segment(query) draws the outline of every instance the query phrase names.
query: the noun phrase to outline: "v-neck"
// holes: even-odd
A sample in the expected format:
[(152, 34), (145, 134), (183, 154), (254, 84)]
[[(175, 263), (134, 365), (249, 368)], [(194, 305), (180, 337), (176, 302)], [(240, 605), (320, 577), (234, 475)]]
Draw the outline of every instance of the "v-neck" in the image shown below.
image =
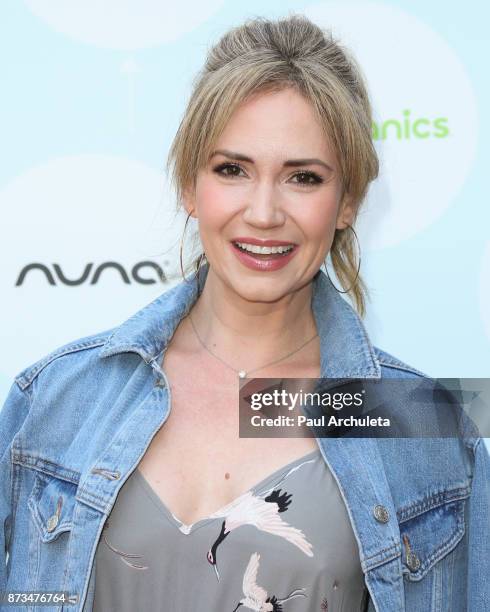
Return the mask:
[(220, 513), (225, 512), (227, 508), (235, 504), (246, 493), (253, 492), (264, 487), (274, 481), (279, 480), (287, 472), (303, 462), (306, 462), (313, 459), (321, 454), (320, 449), (316, 449), (280, 467), (231, 501), (215, 511), (210, 515), (197, 520), (193, 523), (187, 524), (180, 520), (170, 509), (149, 483), (141, 472), (138, 467), (134, 471), (135, 480), (143, 489), (152, 502), (156, 505), (159, 511), (163, 511), (164, 516), (185, 535), (188, 535), (200, 527), (214, 520), (222, 519), (222, 516), (214, 516)]

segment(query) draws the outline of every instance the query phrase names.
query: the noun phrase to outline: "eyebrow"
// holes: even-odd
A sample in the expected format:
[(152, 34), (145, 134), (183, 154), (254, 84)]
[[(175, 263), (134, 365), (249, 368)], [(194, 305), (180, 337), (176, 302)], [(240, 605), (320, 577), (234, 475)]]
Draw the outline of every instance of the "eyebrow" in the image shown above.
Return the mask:
[[(286, 160), (283, 165), (285, 167), (295, 167), (309, 165), (320, 165), (329, 170), (333, 171), (332, 167), (321, 160), (317, 158), (302, 158), (300, 159), (294, 159)], [(245, 162), (254, 163), (253, 159), (240, 153), (223, 149), (219, 149), (212, 152), (211, 157), (220, 154), (231, 159)]]

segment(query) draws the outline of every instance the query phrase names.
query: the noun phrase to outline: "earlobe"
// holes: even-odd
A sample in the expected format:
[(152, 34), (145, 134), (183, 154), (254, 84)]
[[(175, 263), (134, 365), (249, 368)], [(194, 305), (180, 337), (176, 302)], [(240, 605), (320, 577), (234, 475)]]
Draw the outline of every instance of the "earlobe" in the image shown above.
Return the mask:
[(193, 217), (197, 218), (195, 211), (195, 200), (193, 192), (190, 188), (185, 188), (182, 194), (182, 198), (184, 207), (187, 214)]

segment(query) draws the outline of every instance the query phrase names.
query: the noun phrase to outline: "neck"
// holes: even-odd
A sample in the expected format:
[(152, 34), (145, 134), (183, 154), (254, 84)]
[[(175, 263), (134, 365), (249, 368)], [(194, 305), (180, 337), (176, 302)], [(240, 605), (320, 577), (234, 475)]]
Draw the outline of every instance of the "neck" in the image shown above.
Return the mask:
[[(274, 301), (249, 301), (221, 281), (210, 267), (203, 290), (190, 312), (194, 324), (201, 339), (208, 349), (217, 354), (233, 367), (251, 369), (279, 358), (298, 348), (317, 333), (314, 316), (311, 308), (312, 282)], [(297, 354), (298, 359), (305, 354), (300, 350)], [(304, 347), (311, 348), (313, 341)]]

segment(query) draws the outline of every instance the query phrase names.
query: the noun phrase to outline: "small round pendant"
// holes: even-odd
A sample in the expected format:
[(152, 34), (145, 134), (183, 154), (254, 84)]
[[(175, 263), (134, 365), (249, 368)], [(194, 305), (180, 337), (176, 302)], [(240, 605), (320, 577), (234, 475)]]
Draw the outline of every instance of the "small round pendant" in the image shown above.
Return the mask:
[(241, 369), (238, 373), (239, 378), (246, 378), (246, 371), (242, 370)]

